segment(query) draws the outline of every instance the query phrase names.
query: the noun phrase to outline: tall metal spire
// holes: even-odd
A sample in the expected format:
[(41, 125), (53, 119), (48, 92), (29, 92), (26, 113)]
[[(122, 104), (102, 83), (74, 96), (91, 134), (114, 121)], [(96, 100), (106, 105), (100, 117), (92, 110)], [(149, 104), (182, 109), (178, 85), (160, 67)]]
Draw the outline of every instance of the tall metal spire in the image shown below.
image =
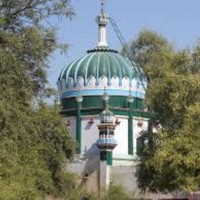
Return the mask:
[(101, 10), (100, 15), (97, 16), (96, 21), (99, 27), (99, 34), (98, 39), (99, 37), (98, 42), (98, 47), (105, 47), (109, 45), (107, 45), (106, 36), (106, 26), (108, 22), (108, 17), (104, 12), (104, 8), (105, 0), (101, 0)]

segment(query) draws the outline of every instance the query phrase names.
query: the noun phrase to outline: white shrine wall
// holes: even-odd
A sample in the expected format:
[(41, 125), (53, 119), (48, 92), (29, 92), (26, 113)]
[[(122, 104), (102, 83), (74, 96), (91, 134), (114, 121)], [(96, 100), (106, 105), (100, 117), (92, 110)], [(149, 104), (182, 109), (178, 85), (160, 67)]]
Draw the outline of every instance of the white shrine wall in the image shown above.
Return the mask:
[(117, 146), (115, 148), (113, 152), (113, 158), (123, 158), (128, 155), (128, 117), (126, 116), (114, 116), (117, 118), (120, 123), (120, 124), (116, 126), (115, 133), (115, 138), (117, 142)]
[[(68, 131), (69, 129), (69, 133), (74, 140), (76, 140), (76, 117), (66, 117), (68, 118), (64, 118), (64, 122), (67, 128)], [(68, 123), (70, 124), (67, 124)]]
[[(115, 138), (117, 142), (117, 145), (113, 151), (113, 164), (116, 165), (120, 165), (123, 163), (126, 165), (134, 160), (136, 157), (137, 138), (141, 136), (142, 131), (143, 131), (147, 130), (148, 126), (148, 119), (136, 117), (133, 118), (133, 155), (129, 155), (128, 152), (128, 116), (120, 116), (116, 115), (115, 118), (121, 123), (116, 126), (115, 133)], [(100, 123), (99, 117), (97, 114), (96, 116), (92, 115), (90, 116), (82, 116), (81, 127), (81, 153), (82, 155), (86, 154), (95, 155), (99, 155), (99, 151), (96, 145), (96, 141), (97, 141), (99, 137), (99, 133), (98, 126)], [(70, 122), (70, 126), (68, 126), (71, 135), (74, 140), (76, 139), (76, 117), (68, 117), (70, 118), (65, 118), (65, 122), (69, 121)], [(138, 122), (142, 122), (142, 126), (138, 126)], [(126, 160), (126, 164), (125, 163)]]
[[(82, 129), (81, 134), (81, 154), (99, 154), (99, 151), (96, 145), (97, 144), (95, 144), (99, 137), (99, 131), (97, 125), (101, 124), (100, 123), (99, 116), (94, 116), (94, 115), (92, 116), (82, 116), (82, 121), (81, 125)], [(92, 124), (91, 122), (92, 119)]]

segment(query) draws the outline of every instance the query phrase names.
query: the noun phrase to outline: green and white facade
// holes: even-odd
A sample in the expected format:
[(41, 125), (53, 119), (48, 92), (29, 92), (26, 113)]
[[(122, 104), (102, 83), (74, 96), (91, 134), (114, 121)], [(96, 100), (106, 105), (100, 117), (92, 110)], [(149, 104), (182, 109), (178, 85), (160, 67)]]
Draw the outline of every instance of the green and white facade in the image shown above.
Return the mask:
[[(97, 47), (87, 51), (86, 55), (76, 59), (61, 71), (58, 81), (58, 87), (60, 92), (61, 104), (62, 109), (61, 113), (72, 136), (77, 142), (77, 160), (81, 161), (73, 163), (71, 169), (76, 171), (84, 176), (86, 174), (88, 178), (93, 173), (99, 170), (98, 161), (100, 156), (100, 152), (96, 143), (99, 138), (99, 133), (98, 126), (100, 123), (100, 114), (104, 108), (104, 104), (102, 97), (105, 92), (109, 97), (108, 103), (109, 109), (114, 115), (115, 118), (114, 123), (115, 125), (114, 136), (117, 143), (116, 147), (113, 149), (111, 165), (113, 166), (128, 166), (133, 164), (133, 161), (137, 159), (137, 142), (141, 132), (147, 130), (149, 113), (144, 108), (143, 103), (145, 95), (144, 85), (146, 86), (144, 75), (141, 69), (139, 68), (140, 73), (137, 77), (130, 61), (126, 58), (122, 56), (119, 52), (108, 47), (106, 39), (106, 25), (108, 22), (108, 16), (102, 11), (97, 18), (97, 20), (99, 31), (99, 39)], [(141, 78), (143, 79), (143, 83), (141, 85)], [(99, 178), (98, 172), (96, 178)], [(91, 161), (91, 165), (87, 163)]]

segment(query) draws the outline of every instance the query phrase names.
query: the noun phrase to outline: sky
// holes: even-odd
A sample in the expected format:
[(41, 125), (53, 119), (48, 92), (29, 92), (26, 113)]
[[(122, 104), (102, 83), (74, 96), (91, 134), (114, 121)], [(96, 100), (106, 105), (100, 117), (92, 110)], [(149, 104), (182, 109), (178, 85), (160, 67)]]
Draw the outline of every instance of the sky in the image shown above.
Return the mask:
[[(185, 47), (192, 47), (200, 36), (200, 0), (123, 0), (105, 0), (105, 12), (116, 21), (118, 26), (126, 41), (130, 41), (137, 37), (139, 32), (146, 29), (155, 31), (167, 38), (177, 49), (181, 49)], [(56, 26), (59, 41), (64, 42), (69, 44), (69, 48), (66, 54), (61, 54), (57, 52), (54, 53), (49, 60), (50, 67), (48, 71), (48, 79), (51, 86), (56, 88), (56, 83), (61, 70), (73, 60), (86, 54), (86, 51), (97, 46), (98, 34), (97, 24), (96, 24), (95, 19), (100, 11), (100, 0), (72, 0), (72, 4), (75, 10), (76, 14), (71, 20), (63, 18), (54, 17), (50, 19), (50, 24)], [(121, 46), (119, 41), (115, 33), (112, 29), (111, 25), (108, 25), (107, 30), (107, 43), (112, 48), (120, 50)]]

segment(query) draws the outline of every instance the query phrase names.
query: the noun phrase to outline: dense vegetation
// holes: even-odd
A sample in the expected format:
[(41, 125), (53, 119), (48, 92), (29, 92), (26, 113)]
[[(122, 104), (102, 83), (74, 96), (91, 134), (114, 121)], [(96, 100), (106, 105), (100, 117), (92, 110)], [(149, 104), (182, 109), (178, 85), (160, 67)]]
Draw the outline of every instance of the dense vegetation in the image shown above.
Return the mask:
[(154, 32), (148, 31), (142, 31), (139, 35), (137, 39), (133, 41), (131, 45), (132, 55), (135, 61), (143, 67), (149, 83), (146, 102), (151, 112), (152, 117), (151, 124), (154, 128), (158, 124), (163, 127), (156, 133), (150, 129), (147, 136), (149, 142), (142, 153), (141, 162), (138, 173), (139, 175), (139, 185), (143, 190), (161, 191), (165, 192), (174, 190), (197, 191), (200, 185), (200, 44), (197, 42), (192, 49), (186, 49), (178, 50), (162, 36)]
[(73, 11), (69, 0), (58, 0), (54, 1), (46, 0), (21, 0), (17, 1), (13, 0), (1, 0), (0, 5), (0, 98), (0, 195), (0, 199), (6, 200), (27, 199), (40, 199), (48, 194), (59, 195), (66, 193), (73, 184), (73, 179), (70, 180), (71, 175), (63, 170), (63, 163), (73, 155), (73, 143), (62, 123), (57, 107), (49, 107), (44, 104), (43, 97), (50, 94), (51, 90), (46, 87), (47, 79), (47, 58), (52, 54), (54, 50), (63, 45), (58, 44), (55, 33), (53, 29), (42, 25), (42, 21), (53, 15), (73, 16)]

